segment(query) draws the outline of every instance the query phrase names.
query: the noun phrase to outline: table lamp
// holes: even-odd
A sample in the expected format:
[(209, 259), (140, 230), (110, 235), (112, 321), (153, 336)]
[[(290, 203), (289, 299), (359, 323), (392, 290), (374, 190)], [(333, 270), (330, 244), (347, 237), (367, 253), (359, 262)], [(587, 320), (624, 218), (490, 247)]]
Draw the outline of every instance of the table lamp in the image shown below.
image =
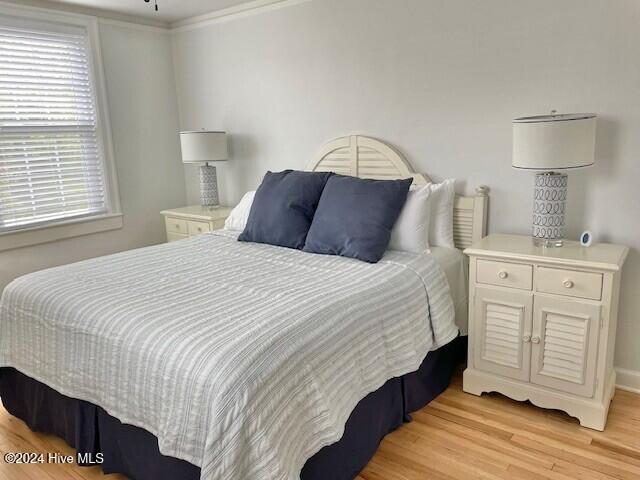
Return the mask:
[(200, 188), (201, 206), (214, 207), (219, 206), (219, 200), (216, 167), (208, 164), (208, 162), (221, 161), (226, 161), (228, 158), (228, 152), (227, 137), (225, 132), (213, 131), (188, 131), (180, 132), (182, 159), (183, 163), (205, 163), (200, 168)]
[(595, 148), (596, 115), (591, 113), (577, 114), (557, 114), (553, 111), (551, 115), (521, 117), (513, 120), (513, 147), (512, 164), (514, 168), (539, 171), (535, 176), (532, 235), (537, 242), (548, 247), (559, 247), (563, 245), (568, 178), (567, 173), (560, 173), (554, 171), (586, 167), (594, 164)]

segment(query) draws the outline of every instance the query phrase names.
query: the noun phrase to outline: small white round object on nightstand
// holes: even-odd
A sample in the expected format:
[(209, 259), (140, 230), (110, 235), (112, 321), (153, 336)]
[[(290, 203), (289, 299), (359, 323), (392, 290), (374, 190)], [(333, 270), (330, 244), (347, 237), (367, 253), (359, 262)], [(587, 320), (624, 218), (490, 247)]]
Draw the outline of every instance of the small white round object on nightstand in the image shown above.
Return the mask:
[(592, 245), (593, 240), (593, 236), (592, 232), (587, 230), (582, 233), (580, 237), (580, 244), (584, 247), (588, 247)]

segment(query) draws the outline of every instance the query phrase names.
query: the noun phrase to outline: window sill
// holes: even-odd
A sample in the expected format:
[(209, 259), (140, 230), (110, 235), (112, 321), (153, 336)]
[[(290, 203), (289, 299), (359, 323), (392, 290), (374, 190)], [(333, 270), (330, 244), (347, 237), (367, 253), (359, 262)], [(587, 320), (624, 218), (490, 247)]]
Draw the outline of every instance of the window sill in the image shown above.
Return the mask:
[(123, 227), (123, 214), (117, 213), (84, 218), (61, 221), (54, 224), (41, 226), (6, 232), (0, 234), (0, 252), (54, 241), (106, 231), (119, 229)]

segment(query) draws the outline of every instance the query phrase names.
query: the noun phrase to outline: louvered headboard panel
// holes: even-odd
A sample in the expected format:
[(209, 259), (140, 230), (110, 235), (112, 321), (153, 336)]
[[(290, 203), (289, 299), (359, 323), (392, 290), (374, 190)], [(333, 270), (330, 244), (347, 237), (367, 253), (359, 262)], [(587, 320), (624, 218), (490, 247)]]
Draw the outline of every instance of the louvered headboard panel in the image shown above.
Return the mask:
[(455, 246), (460, 249), (464, 249), (470, 246), (476, 241), (486, 236), (488, 188), (484, 186), (476, 187), (476, 196), (456, 196), (454, 204), (453, 223), (453, 230)]
[[(413, 177), (415, 185), (426, 185), (430, 180), (427, 175), (414, 172), (403, 156), (392, 147), (379, 140), (364, 136), (355, 135), (338, 138), (326, 144), (321, 150), (313, 162), (308, 165), (307, 171), (329, 171), (341, 174), (374, 179), (393, 179)], [(453, 215), (453, 225), (455, 246), (460, 249), (466, 248), (486, 235), (486, 217), (488, 197), (488, 187), (477, 187), (477, 196), (456, 196)]]

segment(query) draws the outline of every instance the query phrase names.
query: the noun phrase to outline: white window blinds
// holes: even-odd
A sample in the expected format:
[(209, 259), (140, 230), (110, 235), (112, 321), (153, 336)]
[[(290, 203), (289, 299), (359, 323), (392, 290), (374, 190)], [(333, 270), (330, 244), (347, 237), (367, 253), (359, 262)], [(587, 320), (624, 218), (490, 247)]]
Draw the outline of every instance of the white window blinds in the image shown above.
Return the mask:
[(0, 232), (34, 226), (62, 219), (105, 213), (107, 209), (103, 156), (100, 146), (93, 83), (89, 59), (89, 49), (86, 35), (17, 29), (0, 26)]

